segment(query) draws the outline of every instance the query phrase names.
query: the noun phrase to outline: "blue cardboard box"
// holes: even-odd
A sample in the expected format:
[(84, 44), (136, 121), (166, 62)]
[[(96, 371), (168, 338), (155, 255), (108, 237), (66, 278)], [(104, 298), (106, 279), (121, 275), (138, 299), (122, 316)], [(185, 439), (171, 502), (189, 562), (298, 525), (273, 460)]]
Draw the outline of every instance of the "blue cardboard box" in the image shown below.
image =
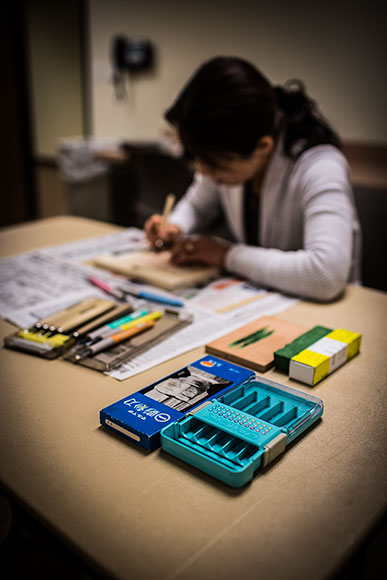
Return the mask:
[(151, 450), (160, 446), (160, 431), (169, 424), (181, 419), (184, 415), (203, 403), (225, 393), (253, 375), (253, 371), (212, 356), (206, 356), (187, 366), (116, 402), (100, 411), (100, 424), (123, 436), (146, 449)]

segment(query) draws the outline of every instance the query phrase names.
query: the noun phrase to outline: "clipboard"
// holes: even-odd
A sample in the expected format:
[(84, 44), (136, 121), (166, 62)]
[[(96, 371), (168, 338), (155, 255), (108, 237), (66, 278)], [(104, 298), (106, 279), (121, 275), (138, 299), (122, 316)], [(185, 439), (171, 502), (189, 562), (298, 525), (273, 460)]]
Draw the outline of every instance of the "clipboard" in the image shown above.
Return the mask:
[(93, 259), (93, 265), (121, 275), (154, 285), (167, 290), (172, 290), (186, 286), (193, 286), (197, 284), (206, 282), (219, 276), (220, 272), (217, 268), (200, 265), (191, 265), (188, 267), (176, 266), (170, 263), (171, 251), (162, 251), (157, 253), (150, 250), (143, 250), (141, 251), (117, 255), (111, 254), (101, 255)]

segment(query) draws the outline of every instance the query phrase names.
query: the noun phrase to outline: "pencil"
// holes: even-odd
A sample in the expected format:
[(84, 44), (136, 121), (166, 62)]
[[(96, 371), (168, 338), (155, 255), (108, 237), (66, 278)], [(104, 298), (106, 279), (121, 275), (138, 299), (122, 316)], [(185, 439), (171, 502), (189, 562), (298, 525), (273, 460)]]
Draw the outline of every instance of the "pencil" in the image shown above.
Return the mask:
[(147, 321), (139, 323), (133, 327), (127, 329), (107, 337), (103, 338), (98, 342), (90, 346), (80, 353), (75, 356), (75, 360), (79, 361), (88, 356), (96, 354), (109, 348), (114, 345), (121, 343), (121, 342), (146, 330), (153, 327), (155, 323), (154, 320), (147, 320)]
[[(175, 202), (176, 196), (170, 192), (167, 196), (165, 201), (161, 220), (160, 222), (159, 231), (162, 232), (165, 230), (168, 221), (169, 215), (172, 209)], [(163, 249), (165, 245), (164, 241), (160, 238), (155, 241), (155, 248), (159, 250)]]
[(162, 217), (160, 224), (160, 230), (164, 230), (168, 220), (169, 215), (172, 209), (175, 202), (176, 196), (171, 193), (167, 195), (164, 206)]

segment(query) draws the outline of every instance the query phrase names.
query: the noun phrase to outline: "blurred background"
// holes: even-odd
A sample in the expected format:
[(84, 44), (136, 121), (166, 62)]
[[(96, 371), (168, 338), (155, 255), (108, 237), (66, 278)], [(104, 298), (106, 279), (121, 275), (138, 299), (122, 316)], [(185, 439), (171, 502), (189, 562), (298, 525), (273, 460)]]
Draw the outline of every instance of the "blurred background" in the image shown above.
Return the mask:
[[(356, 198), (365, 231), (366, 253), (372, 255), (386, 242), (385, 226), (387, 191), (387, 149), (385, 36), (382, 1), (376, 1), (355, 5), (347, 0), (327, 0), (322, 3), (255, 0), (233, 2), (198, 0), (191, 3), (174, 0), (144, 0), (140, 2), (125, 0), (6, 0), (1, 35), (4, 72), (2, 86), (2, 126), (1, 187), (3, 198), (0, 225), (5, 226), (28, 220), (62, 214), (74, 214), (124, 225), (142, 226), (144, 219), (161, 208), (166, 194), (171, 191), (181, 196), (191, 178), (191, 171), (179, 157), (179, 151), (163, 120), (163, 114), (193, 70), (206, 59), (219, 54), (237, 55), (249, 59), (275, 84), (283, 84), (288, 78), (301, 78), (326, 117), (342, 137), (351, 169)], [(367, 285), (385, 288), (385, 278), (377, 274)]]
[[(191, 179), (191, 169), (179, 158), (179, 151), (163, 120), (163, 114), (189, 76), (204, 60), (219, 54), (235, 55), (250, 59), (275, 85), (299, 77), (342, 138), (351, 169), (355, 196), (364, 233), (363, 278), (365, 285), (387, 291), (386, 259), (387, 183), (386, 161), (387, 157), (385, 2), (376, 1), (357, 3), (347, 0), (306, 1), (272, 0), (196, 0), (192, 2), (174, 0), (4, 0), (0, 22), (0, 37), (3, 72), (1, 83), (1, 153), (0, 190), (2, 196), (0, 226), (9, 228), (26, 221), (66, 214), (141, 227), (146, 216), (161, 209), (166, 194), (171, 191), (181, 196)], [(22, 521), (10, 560), (24, 562), (41, 576), (43, 558), (57, 578), (58, 560), (64, 565), (63, 548), (54, 545), (34, 523)], [(367, 552), (367, 580), (385, 577), (386, 526)], [(63, 567), (63, 577), (91, 578), (77, 563)], [(358, 578), (359, 561), (354, 561), (352, 573), (339, 578)]]

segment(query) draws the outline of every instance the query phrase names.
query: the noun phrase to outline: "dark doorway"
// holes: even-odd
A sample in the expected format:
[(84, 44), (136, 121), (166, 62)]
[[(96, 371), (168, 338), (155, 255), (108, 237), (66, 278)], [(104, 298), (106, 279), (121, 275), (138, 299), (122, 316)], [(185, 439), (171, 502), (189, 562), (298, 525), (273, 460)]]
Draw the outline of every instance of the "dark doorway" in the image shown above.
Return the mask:
[(1, 117), (2, 137), (0, 183), (0, 189), (2, 196), (0, 219), (0, 226), (7, 225), (33, 219), (36, 215), (36, 202), (33, 169), (28, 96), (28, 77), (26, 51), (26, 32), (24, 13), (24, 2), (20, 0), (6, 0), (0, 27), (0, 42), (3, 68)]

